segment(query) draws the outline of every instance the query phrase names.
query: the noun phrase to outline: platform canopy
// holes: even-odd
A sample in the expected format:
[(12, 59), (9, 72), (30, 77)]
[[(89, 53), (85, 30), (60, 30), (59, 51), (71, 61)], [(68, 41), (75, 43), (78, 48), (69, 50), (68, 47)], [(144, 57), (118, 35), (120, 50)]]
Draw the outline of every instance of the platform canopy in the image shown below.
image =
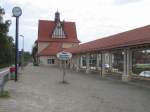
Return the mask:
[(128, 31), (117, 34), (103, 38), (98, 39), (96, 40), (81, 44), (77, 47), (72, 48), (68, 48), (66, 51), (71, 52), (73, 54), (83, 53), (97, 51), (105, 50), (109, 50), (117, 48), (119, 48), (133, 46), (146, 44), (150, 44), (150, 25), (149, 25), (142, 27), (138, 28)]

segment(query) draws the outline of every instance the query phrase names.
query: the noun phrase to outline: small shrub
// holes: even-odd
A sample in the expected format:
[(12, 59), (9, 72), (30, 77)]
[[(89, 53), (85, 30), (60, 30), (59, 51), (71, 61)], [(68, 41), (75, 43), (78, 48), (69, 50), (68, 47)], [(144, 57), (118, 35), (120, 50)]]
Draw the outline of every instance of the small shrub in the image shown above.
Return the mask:
[(9, 98), (10, 96), (9, 92), (7, 91), (1, 91), (0, 94), (0, 98)]
[(138, 74), (142, 72), (143, 71), (150, 71), (150, 64), (137, 64), (133, 66), (133, 73)]

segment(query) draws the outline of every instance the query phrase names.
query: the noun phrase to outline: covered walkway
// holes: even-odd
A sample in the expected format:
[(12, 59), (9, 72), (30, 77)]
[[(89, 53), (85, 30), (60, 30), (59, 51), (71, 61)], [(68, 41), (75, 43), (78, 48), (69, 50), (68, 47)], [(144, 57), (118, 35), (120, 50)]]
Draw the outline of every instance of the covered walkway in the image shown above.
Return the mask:
[[(98, 71), (101, 76), (105, 76), (108, 73), (119, 73), (123, 81), (128, 81), (132, 79), (138, 78), (146, 80), (150, 80), (150, 73), (148, 77), (139, 76), (139, 74), (134, 73), (133, 67), (138, 66), (138, 64), (146, 64), (149, 66), (148, 70), (150, 71), (150, 61), (149, 63), (150, 57), (150, 25), (147, 26), (128, 31), (114, 35), (107, 37), (82, 44), (81, 44), (77, 47), (72, 48), (68, 48), (66, 51), (73, 53), (73, 57), (70, 61), (70, 68), (76, 70), (76, 71), (85, 70), (86, 73), (89, 73), (91, 71)], [(143, 57), (147, 56), (145, 60), (139, 60), (135, 58), (137, 52), (141, 52), (141, 54), (143, 53), (144, 55)], [(147, 54), (144, 54), (143, 52), (147, 52)]]

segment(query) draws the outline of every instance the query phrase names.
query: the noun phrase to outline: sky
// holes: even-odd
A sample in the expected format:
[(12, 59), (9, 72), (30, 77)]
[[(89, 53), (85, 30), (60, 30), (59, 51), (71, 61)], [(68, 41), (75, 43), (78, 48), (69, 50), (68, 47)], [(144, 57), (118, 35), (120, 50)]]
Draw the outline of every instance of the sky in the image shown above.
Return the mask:
[[(41, 20), (54, 20), (54, 15), (57, 10), (60, 12), (60, 18), (61, 20), (70, 21), (76, 22), (77, 35), (79, 40), (83, 43), (93, 40), (105, 37), (122, 32), (130, 30), (136, 28), (148, 25), (150, 24), (150, 13), (149, 15), (150, 7), (150, 0), (0, 0), (0, 6), (4, 8), (6, 13), (4, 17), (5, 20), (9, 19), (13, 22), (10, 28), (9, 35), (15, 37), (15, 18), (12, 17), (12, 8), (16, 6), (18, 6), (22, 8), (22, 15), (20, 18), (19, 23), (19, 34), (24, 36), (24, 49), (27, 51), (31, 51), (33, 45), (38, 36), (38, 21)], [(23, 38), (20, 35), (19, 40), (19, 49), (22, 49)]]

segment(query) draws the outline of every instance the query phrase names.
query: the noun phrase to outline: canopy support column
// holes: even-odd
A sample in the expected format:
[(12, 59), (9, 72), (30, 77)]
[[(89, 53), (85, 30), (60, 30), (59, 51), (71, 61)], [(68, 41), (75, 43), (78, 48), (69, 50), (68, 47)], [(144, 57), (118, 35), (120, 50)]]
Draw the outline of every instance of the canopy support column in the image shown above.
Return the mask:
[(128, 49), (124, 49), (124, 68), (122, 77), (122, 81), (125, 81), (126, 82), (130, 80), (131, 71), (130, 73), (130, 71), (132, 67), (131, 65), (133, 64), (131, 64), (132, 60), (132, 53), (129, 48)]
[(89, 65), (90, 61), (90, 54), (88, 52), (86, 55), (86, 73), (88, 74), (90, 70), (90, 63)]

